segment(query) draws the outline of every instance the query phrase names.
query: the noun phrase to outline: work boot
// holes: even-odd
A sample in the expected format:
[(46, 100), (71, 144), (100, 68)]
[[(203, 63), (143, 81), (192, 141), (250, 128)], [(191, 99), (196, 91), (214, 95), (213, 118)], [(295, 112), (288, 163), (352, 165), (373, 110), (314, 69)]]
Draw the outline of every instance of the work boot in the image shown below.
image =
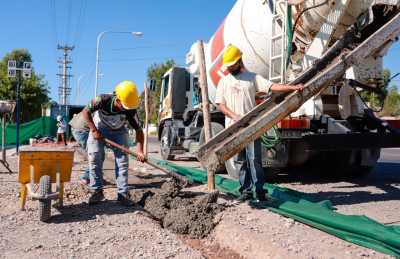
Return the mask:
[(268, 205), (272, 203), (273, 201), (273, 200), (263, 195), (264, 196), (261, 196), (257, 197), (258, 204), (259, 203), (264, 205)]
[(91, 197), (89, 199), (89, 204), (94, 204), (99, 202), (105, 199), (105, 197), (102, 190), (95, 190)]
[(253, 200), (253, 195), (245, 193), (243, 193), (243, 194), (234, 200), (234, 204), (238, 204), (243, 203), (248, 200)]
[(136, 205), (134, 201), (133, 201), (129, 192), (124, 192), (126, 193), (118, 193), (118, 197), (117, 202), (126, 206), (134, 206)]

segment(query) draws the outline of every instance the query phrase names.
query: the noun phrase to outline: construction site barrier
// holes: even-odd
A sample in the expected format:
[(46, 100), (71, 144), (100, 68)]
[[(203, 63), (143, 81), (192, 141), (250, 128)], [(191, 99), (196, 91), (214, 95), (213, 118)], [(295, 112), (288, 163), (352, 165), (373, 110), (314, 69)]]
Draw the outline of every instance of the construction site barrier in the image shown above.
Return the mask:
[[(57, 125), (57, 116), (44, 116), (40, 118), (30, 122), (19, 125), (19, 144), (29, 144), (29, 139), (35, 136), (41, 134), (56, 137), (58, 128)], [(16, 124), (8, 124), (6, 130), (6, 145), (12, 144), (16, 144)], [(68, 116), (63, 116), (63, 118), (68, 124), (69, 120)], [(67, 127), (67, 140), (69, 137), (69, 127)], [(2, 127), (0, 127), (0, 136), (2, 136)], [(0, 144), (2, 144), (3, 139), (0, 139)]]

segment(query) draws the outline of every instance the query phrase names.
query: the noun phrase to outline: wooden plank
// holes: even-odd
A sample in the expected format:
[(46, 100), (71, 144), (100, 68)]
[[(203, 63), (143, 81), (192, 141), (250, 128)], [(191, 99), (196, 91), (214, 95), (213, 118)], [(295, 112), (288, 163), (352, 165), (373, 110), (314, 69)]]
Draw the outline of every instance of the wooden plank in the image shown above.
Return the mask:
[[(205, 133), (205, 138), (206, 144), (211, 138), (211, 122), (209, 104), (207, 81), (207, 79), (205, 62), (203, 41), (198, 39), (197, 43), (199, 56), (200, 76), (201, 90), (202, 94), (203, 110), (204, 127)], [(213, 171), (207, 170), (207, 184), (208, 190), (215, 190), (215, 175)]]
[(145, 101), (145, 123), (144, 140), (144, 153), (145, 157), (147, 157), (148, 145), (148, 131), (149, 133), (148, 126), (149, 113), (148, 102), (148, 92), (147, 83), (145, 82), (144, 81), (145, 98), (144, 103)]

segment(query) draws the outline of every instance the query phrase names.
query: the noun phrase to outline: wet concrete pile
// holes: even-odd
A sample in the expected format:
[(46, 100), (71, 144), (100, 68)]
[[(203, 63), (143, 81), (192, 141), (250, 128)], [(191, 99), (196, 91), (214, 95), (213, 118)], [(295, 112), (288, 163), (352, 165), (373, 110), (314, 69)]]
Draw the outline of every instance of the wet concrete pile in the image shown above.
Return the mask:
[(222, 210), (221, 206), (217, 204), (218, 195), (218, 191), (202, 195), (198, 195), (188, 192), (181, 192), (183, 186), (175, 181), (170, 181), (164, 183), (156, 192), (154, 195), (147, 197), (144, 208), (156, 218), (162, 222), (164, 227), (173, 231), (178, 234), (188, 234), (190, 238), (201, 238), (206, 236), (215, 227), (214, 216)]

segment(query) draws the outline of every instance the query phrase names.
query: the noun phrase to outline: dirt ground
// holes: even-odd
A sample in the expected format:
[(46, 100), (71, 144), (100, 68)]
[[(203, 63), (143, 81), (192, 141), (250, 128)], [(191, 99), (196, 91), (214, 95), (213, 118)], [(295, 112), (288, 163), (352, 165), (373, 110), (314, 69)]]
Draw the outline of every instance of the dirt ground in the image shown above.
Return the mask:
[[(190, 239), (188, 235), (176, 234), (165, 228), (144, 209), (146, 199), (158, 190), (162, 184), (171, 179), (167, 174), (131, 159), (130, 168), (144, 167), (148, 171), (142, 172), (130, 170), (129, 183), (132, 195), (139, 206), (125, 207), (116, 203), (117, 191), (115, 184), (105, 186), (106, 201), (96, 205), (89, 205), (87, 201), (91, 194), (89, 190), (78, 183), (87, 165), (86, 157), (78, 147), (69, 146), (65, 149), (76, 150), (74, 160), (71, 182), (66, 184), (64, 208), (53, 206), (51, 219), (45, 223), (38, 221), (38, 201), (28, 201), (25, 212), (20, 210), (20, 185), (17, 181), (17, 156), (8, 155), (7, 159), (14, 173), (8, 174), (4, 168), (0, 165), (0, 230), (0, 258), (185, 258), (354, 258), (358, 257), (391, 258), (391, 256), (353, 244), (316, 229), (266, 210), (246, 203), (238, 206), (232, 204), (234, 197), (220, 192), (217, 203), (224, 208), (214, 219), (216, 226), (207, 237), (200, 239)], [(385, 169), (385, 172), (374, 171), (362, 180), (328, 179), (318, 176), (316, 171), (299, 172), (295, 174), (281, 174), (276, 181), (277, 185), (287, 187), (316, 196), (321, 199), (330, 199), (339, 213), (348, 214), (365, 215), (382, 223), (398, 225), (398, 217), (400, 205), (400, 175)], [(175, 164), (197, 168), (202, 167), (192, 156), (184, 155), (176, 158)], [(115, 177), (111, 153), (109, 153), (103, 170), (107, 179), (114, 181)], [(195, 184), (182, 190), (196, 195), (209, 193), (204, 185)], [(149, 150), (149, 157), (160, 159), (159, 148), (155, 141), (150, 141)], [(51, 146), (47, 149), (64, 149), (64, 147)]]

